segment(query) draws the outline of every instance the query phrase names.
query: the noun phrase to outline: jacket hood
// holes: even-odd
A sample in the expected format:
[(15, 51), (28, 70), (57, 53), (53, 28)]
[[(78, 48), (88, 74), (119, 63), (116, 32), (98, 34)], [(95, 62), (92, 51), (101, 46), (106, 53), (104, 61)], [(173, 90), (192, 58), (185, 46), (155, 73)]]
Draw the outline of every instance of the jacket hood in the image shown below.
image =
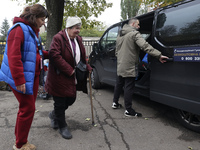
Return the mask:
[(14, 17), (13, 21), (13, 25), (19, 22), (23, 23), (30, 26), (34, 31), (36, 33), (40, 32), (38, 31), (40, 30), (35, 27), (35, 26), (31, 24), (26, 20), (22, 18), (18, 17)]
[(136, 31), (137, 30), (133, 27), (127, 24), (125, 24), (120, 32), (120, 36), (123, 36), (132, 31)]

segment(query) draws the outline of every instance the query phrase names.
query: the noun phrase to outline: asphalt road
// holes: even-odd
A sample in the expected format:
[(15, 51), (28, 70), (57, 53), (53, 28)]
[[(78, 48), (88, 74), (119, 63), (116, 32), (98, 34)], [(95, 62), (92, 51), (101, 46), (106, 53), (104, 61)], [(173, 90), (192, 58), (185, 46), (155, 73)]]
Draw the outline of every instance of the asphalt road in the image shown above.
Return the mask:
[[(50, 126), (50, 121), (47, 114), (53, 109), (53, 99), (45, 100), (38, 98), (36, 102), (36, 110), (34, 119), (29, 136), (29, 142), (35, 144), (38, 150), (192, 150), (200, 150), (200, 134), (188, 130), (181, 126), (174, 118), (171, 108), (154, 102), (146, 98), (139, 96), (134, 96), (133, 107), (139, 112), (143, 114), (142, 118), (128, 118), (124, 116), (124, 108), (115, 110), (111, 109), (113, 93), (113, 87), (105, 87), (104, 89), (96, 90), (92, 89), (94, 112), (94, 119), (95, 125), (93, 125), (91, 120), (92, 116), (91, 114), (90, 95), (83, 94), (82, 92), (78, 92), (76, 101), (66, 112), (66, 120), (73, 137), (71, 140), (66, 140), (61, 137), (57, 130), (53, 130)], [(0, 150), (11, 150), (15, 140), (14, 132), (16, 116), (18, 109), (18, 104), (12, 92), (4, 91), (0, 91)], [(123, 94), (120, 99), (120, 102), (123, 106)]]

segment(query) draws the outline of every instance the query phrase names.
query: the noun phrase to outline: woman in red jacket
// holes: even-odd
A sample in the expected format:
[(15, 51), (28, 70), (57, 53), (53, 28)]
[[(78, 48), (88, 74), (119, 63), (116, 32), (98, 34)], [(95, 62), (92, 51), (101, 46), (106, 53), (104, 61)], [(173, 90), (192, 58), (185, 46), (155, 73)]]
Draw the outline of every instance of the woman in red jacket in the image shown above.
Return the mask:
[(65, 110), (75, 102), (76, 96), (76, 90), (80, 90), (87, 93), (87, 77), (82, 81), (77, 81), (75, 77), (75, 63), (78, 64), (81, 59), (87, 66), (87, 70), (90, 71), (93, 69), (86, 63), (86, 54), (85, 49), (82, 43), (82, 38), (78, 35), (80, 31), (81, 25), (81, 19), (78, 17), (68, 17), (66, 25), (66, 29), (61, 31), (54, 36), (52, 41), (49, 53), (49, 69), (45, 86), (46, 90), (49, 94), (53, 96), (54, 102), (54, 111), (50, 112), (49, 116), (51, 120), (51, 125), (53, 129), (59, 128), (60, 133), (64, 139), (68, 139), (73, 138), (67, 127), (65, 119)]
[[(35, 109), (35, 103), (37, 96), (39, 81), (39, 76), (41, 69), (40, 64), (41, 60), (41, 56), (39, 55), (39, 51), (38, 47), (35, 49), (36, 53), (36, 60), (35, 75), (33, 89), (33, 95), (29, 95), (25, 94), (26, 92), (26, 81), (23, 70), (24, 67), (21, 58), (22, 58), (22, 49), (24, 42), (24, 34), (21, 26), (17, 26), (11, 30), (8, 37), (7, 42), (7, 54), (9, 62), (9, 67), (17, 90), (12, 89), (13, 92), (17, 99), (19, 103), (19, 110), (17, 116), (15, 130), (16, 142), (13, 147), (14, 150), (34, 150), (37, 148), (32, 144), (28, 143), (27, 139), (34, 115)], [(38, 38), (39, 28), (45, 24), (45, 20), (48, 16), (46, 9), (42, 5), (36, 4), (31, 6), (26, 7), (20, 17), (15, 17), (13, 22), (14, 24), (19, 22), (31, 27), (35, 33)], [(43, 51), (44, 58), (48, 58), (48, 52)], [(31, 47), (29, 45), (29, 50)]]

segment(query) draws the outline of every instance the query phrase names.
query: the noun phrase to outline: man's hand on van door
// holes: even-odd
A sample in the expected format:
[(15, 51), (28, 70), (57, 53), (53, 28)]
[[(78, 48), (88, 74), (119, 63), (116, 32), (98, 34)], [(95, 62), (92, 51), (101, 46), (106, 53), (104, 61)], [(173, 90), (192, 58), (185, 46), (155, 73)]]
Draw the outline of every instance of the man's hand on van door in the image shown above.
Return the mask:
[(160, 62), (163, 63), (167, 61), (167, 59), (170, 59), (166, 56), (161, 55), (159, 59)]

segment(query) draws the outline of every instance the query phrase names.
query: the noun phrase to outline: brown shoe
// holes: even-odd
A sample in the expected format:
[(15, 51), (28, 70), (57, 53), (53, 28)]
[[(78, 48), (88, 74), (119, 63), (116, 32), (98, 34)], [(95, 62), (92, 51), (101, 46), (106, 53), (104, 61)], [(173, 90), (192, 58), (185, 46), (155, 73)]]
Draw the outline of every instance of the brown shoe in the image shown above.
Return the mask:
[(19, 149), (16, 147), (16, 143), (14, 146), (13, 144), (13, 150), (32, 150), (36, 150), (36, 146), (27, 142), (26, 144), (25, 144)]

